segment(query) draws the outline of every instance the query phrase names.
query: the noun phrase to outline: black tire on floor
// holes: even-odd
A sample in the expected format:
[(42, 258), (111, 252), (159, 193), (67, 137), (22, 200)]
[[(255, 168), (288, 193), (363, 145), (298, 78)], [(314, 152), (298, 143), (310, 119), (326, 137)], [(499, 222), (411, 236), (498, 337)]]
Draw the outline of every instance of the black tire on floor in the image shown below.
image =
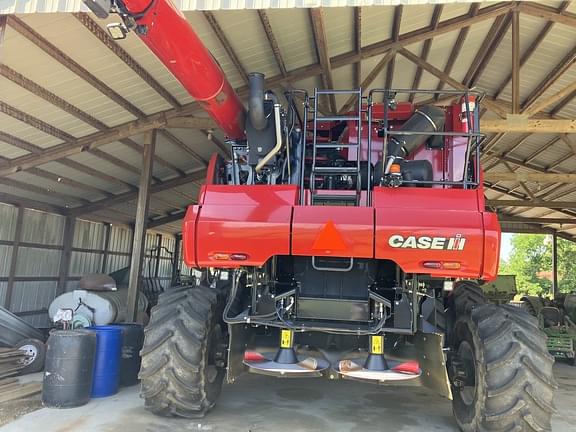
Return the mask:
[(455, 283), (452, 296), (453, 309), (457, 317), (469, 314), (474, 307), (488, 303), (487, 302), (485, 295), (479, 284), (475, 282), (465, 280), (467, 281), (459, 281)]
[(46, 355), (46, 345), (42, 341), (35, 339), (24, 339), (17, 344), (16, 348), (27, 353), (28, 357), (22, 362), (26, 365), (20, 370), (20, 374), (26, 374), (39, 372), (44, 370), (45, 359)]
[[(551, 431), (550, 419), (554, 412), (553, 396), (556, 385), (552, 371), (554, 359), (548, 352), (546, 346), (546, 337), (540, 330), (536, 319), (525, 312), (510, 306), (483, 305), (474, 308), (469, 316), (463, 316), (456, 323), (451, 372), (453, 395), (453, 411), (461, 430), (465, 432), (490, 431), (496, 432), (513, 431)], [(460, 370), (467, 369), (469, 374), (455, 375), (454, 362), (455, 358), (460, 363)], [(454, 376), (459, 376), (459, 385), (455, 384)], [(462, 368), (462, 364), (467, 364), (469, 368)]]
[(142, 384), (141, 394), (145, 401), (145, 407), (156, 415), (195, 418), (204, 416), (214, 405), (221, 391), (226, 365), (227, 334), (225, 325), (222, 320), (222, 313), (224, 296), (208, 286), (203, 285), (196, 287), (187, 287), (170, 290), (160, 295), (158, 304), (152, 309), (150, 322), (145, 330), (145, 339), (142, 351), (142, 364), (139, 376)]

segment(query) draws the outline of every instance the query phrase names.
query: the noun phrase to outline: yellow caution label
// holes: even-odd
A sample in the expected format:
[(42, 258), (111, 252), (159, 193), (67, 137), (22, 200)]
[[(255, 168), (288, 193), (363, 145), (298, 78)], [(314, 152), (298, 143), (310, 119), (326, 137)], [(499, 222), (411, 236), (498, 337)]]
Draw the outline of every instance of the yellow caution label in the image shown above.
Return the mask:
[(373, 354), (383, 354), (384, 352), (383, 340), (383, 336), (379, 335), (375, 336), (371, 336), (370, 339), (370, 353)]
[(283, 348), (292, 348), (293, 344), (293, 330), (283, 329), (281, 331), (280, 343), (280, 347)]

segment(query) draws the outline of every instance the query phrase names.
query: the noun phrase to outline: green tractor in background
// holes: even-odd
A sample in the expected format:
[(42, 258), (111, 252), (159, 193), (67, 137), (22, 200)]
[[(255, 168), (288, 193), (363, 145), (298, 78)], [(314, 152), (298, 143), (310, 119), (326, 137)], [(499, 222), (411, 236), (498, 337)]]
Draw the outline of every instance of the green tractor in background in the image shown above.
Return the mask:
[(520, 308), (538, 318), (540, 327), (548, 337), (547, 346), (551, 355), (558, 359), (564, 359), (576, 366), (576, 294), (561, 294), (555, 299), (550, 299), (543, 297), (517, 294), (515, 275), (500, 275), (492, 282), (483, 284), (482, 288), (488, 301), (495, 304), (510, 304)]
[(512, 303), (517, 293), (515, 275), (499, 275), (494, 281), (483, 284), (482, 288), (487, 300), (491, 303), (499, 305)]
[(564, 359), (576, 366), (576, 294), (561, 294), (555, 299), (551, 300), (543, 297), (522, 295), (517, 297), (511, 304), (517, 305), (523, 308), (528, 312), (538, 318), (540, 327), (548, 337), (547, 345), (549, 353), (558, 359)]

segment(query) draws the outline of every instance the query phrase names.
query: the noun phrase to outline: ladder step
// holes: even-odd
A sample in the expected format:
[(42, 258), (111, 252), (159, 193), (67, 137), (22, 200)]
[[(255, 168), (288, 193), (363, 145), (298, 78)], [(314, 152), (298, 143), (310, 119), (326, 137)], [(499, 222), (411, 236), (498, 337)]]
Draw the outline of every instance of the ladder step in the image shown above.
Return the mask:
[(323, 202), (327, 203), (334, 202), (346, 202), (353, 203), (357, 202), (357, 195), (335, 195), (333, 194), (327, 195), (316, 194), (312, 196), (312, 203)]
[(358, 175), (358, 167), (321, 167), (317, 166), (312, 169), (315, 174), (341, 174)]
[(333, 95), (340, 94), (361, 94), (361, 89), (340, 89), (336, 90), (332, 89), (320, 90), (317, 89), (315, 94), (318, 95), (330, 95), (335, 94)]
[(326, 116), (324, 117), (316, 117), (316, 121), (319, 122), (324, 122), (343, 121), (354, 121), (358, 122), (362, 120), (357, 116)]
[(332, 143), (328, 143), (326, 144), (316, 144), (316, 148), (323, 149), (348, 148), (357, 148), (359, 144), (348, 144)]

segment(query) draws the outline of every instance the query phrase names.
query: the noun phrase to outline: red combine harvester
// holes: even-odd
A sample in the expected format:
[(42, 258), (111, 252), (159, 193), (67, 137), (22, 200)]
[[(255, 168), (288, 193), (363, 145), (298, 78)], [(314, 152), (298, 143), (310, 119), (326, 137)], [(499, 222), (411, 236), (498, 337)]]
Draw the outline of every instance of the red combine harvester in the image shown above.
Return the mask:
[[(142, 392), (147, 409), (164, 416), (199, 417), (215, 405), (225, 376), (230, 384), (245, 371), (278, 377), (343, 378), (382, 384), (416, 381), (453, 400), (454, 415), (463, 431), (549, 430), (554, 383), (551, 358), (535, 320), (515, 307), (487, 305), (478, 281), (494, 279), (498, 271), (500, 230), (496, 215), (486, 211), (480, 166), (479, 93), (444, 90), (441, 97), (453, 100), (445, 106), (396, 102), (408, 93), (427, 93), (430, 101), (438, 93), (429, 91), (374, 89), (364, 98), (362, 90), (292, 91), (280, 96), (266, 90), (263, 74), (250, 74), (250, 93), (246, 110), (217, 64), (183, 16), (168, 0), (95, 0), (86, 3), (101, 18), (118, 12), (123, 22), (107, 25), (112, 35), (121, 39), (132, 29), (228, 135), (231, 157), (212, 156), (197, 204), (189, 207), (183, 225), (184, 260), (188, 266), (204, 270), (205, 278), (196, 286), (168, 290), (153, 309), (142, 355)], [(342, 93), (355, 103), (349, 113), (323, 114), (318, 106), (321, 98)]]

